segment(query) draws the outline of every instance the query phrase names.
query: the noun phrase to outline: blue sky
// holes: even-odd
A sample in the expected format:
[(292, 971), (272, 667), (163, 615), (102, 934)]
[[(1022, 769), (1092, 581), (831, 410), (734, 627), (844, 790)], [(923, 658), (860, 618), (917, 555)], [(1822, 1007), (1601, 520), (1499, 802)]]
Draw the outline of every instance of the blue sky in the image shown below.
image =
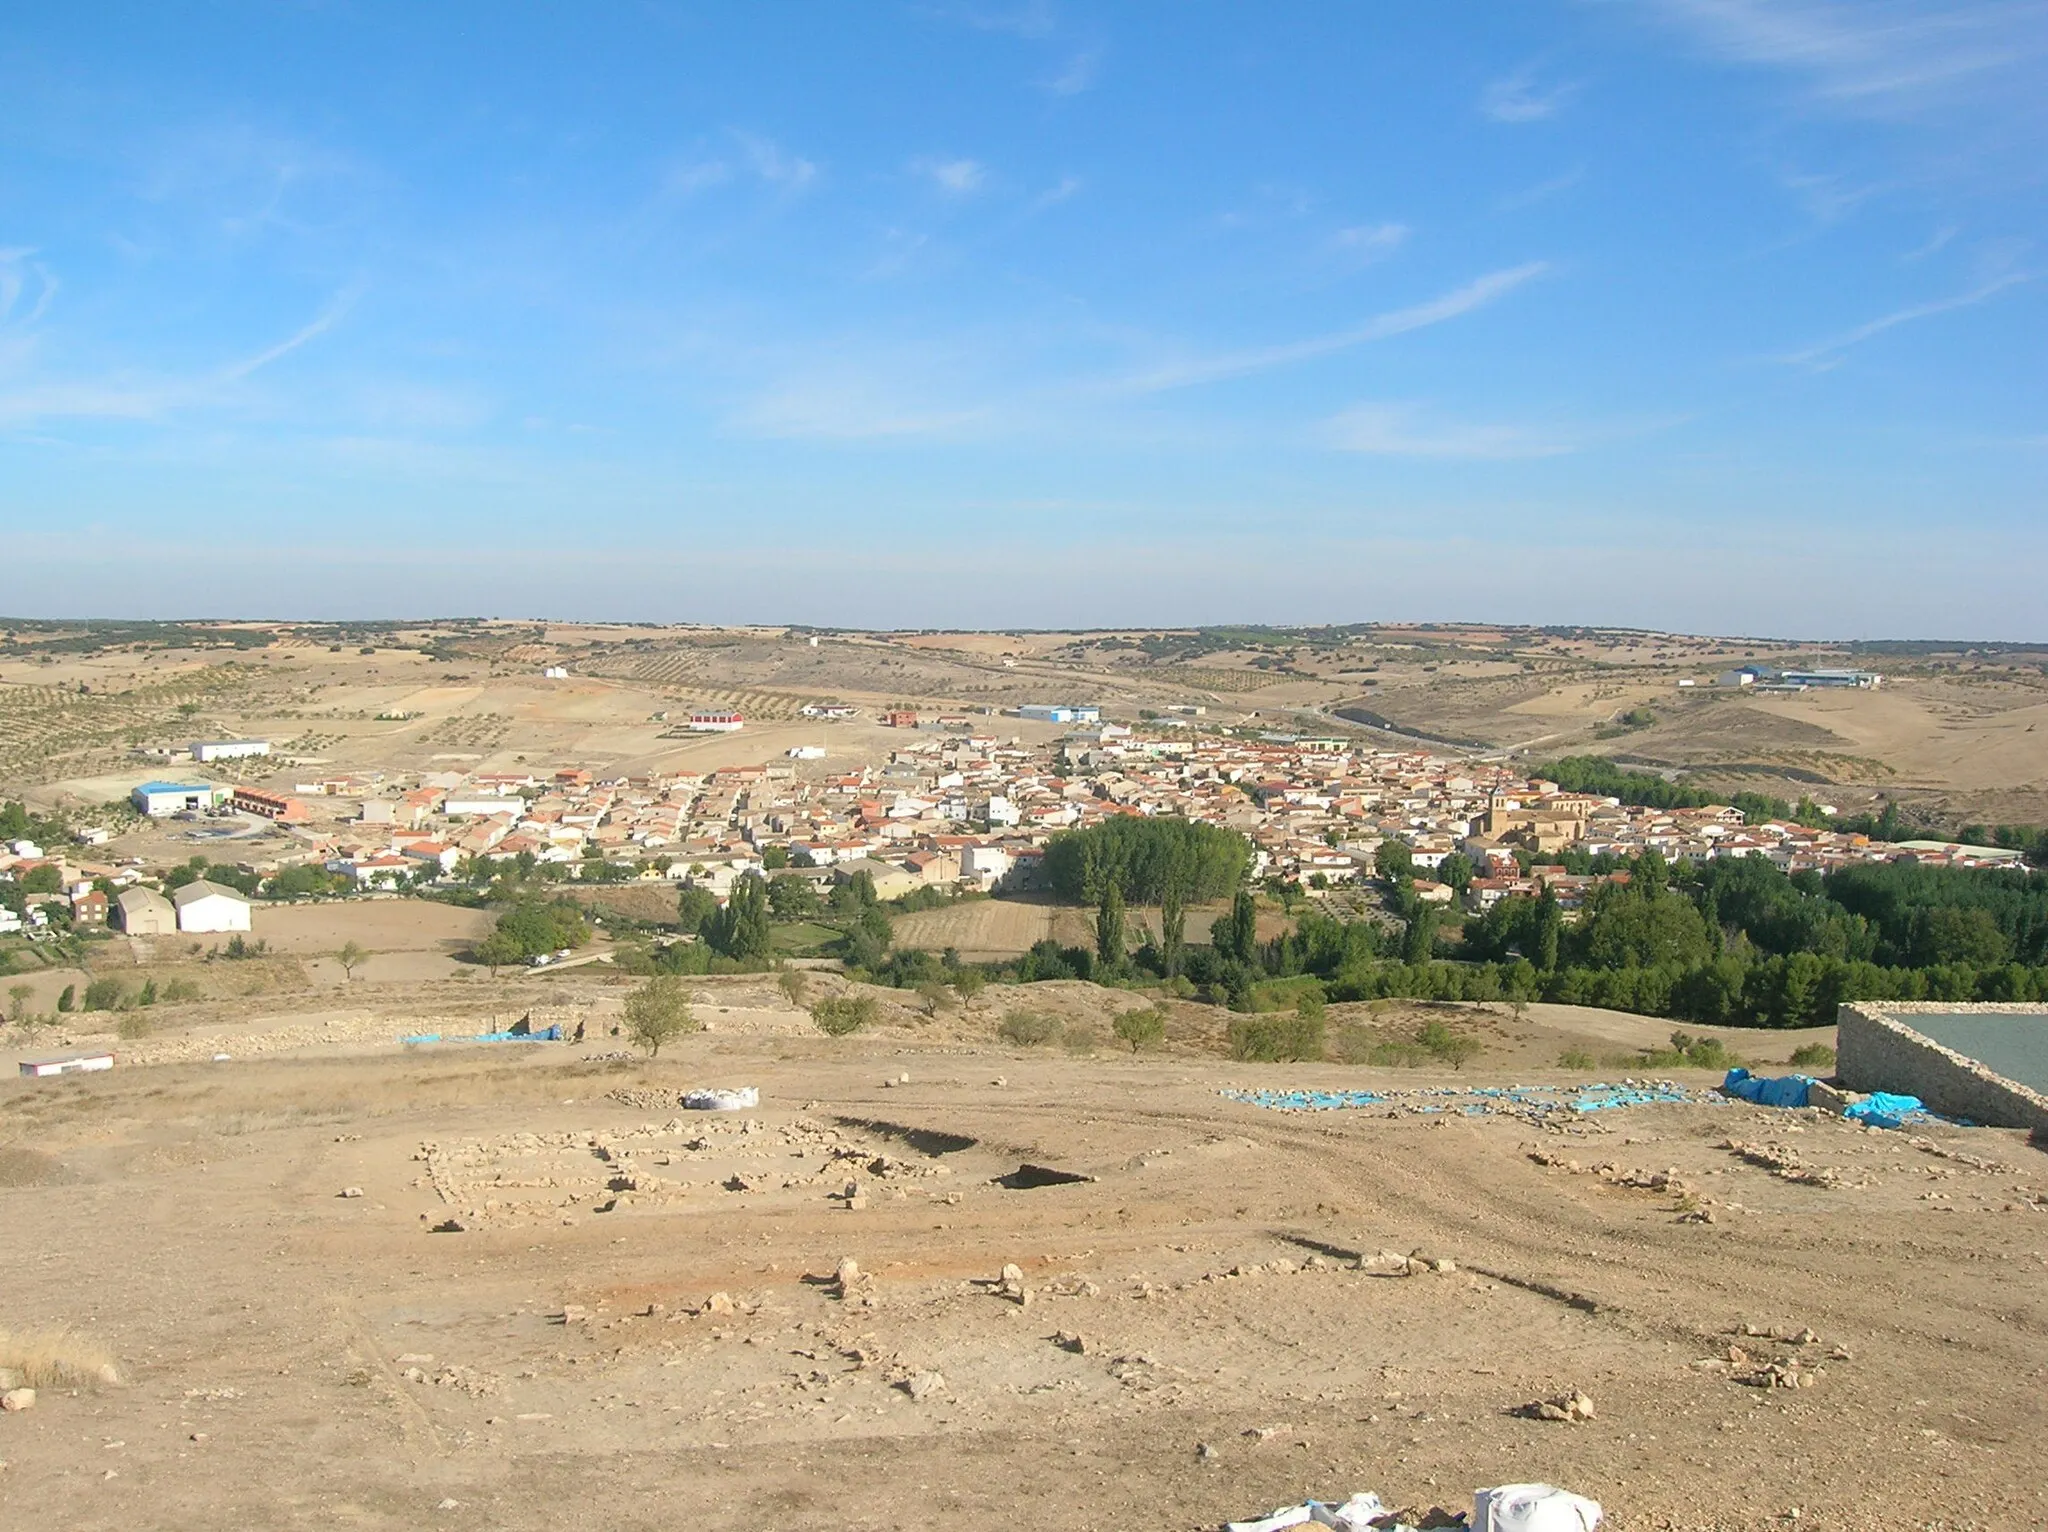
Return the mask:
[(974, 626), (1460, 618), (1603, 622), (1784, 635), (2048, 637), (2048, 92), (2048, 5), (2034, 0), (1567, 0), (1474, 6), (1012, 3), (408, 5), (337, 3), (15, 7), (0, 49), (0, 524), (10, 553), (0, 608), (19, 615), (498, 615)]

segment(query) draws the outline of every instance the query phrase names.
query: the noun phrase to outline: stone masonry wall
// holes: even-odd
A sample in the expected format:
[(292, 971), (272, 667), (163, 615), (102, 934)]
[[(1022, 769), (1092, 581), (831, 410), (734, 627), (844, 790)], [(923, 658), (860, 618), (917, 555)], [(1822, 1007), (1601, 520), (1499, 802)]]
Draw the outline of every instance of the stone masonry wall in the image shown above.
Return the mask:
[(1937, 1113), (1989, 1126), (2031, 1129), (2038, 1135), (2048, 1134), (2048, 1098), (1912, 1030), (1912, 1014), (2001, 1013), (2040, 1015), (2040, 1006), (1862, 1002), (1843, 1004), (1838, 1010), (1837, 1076), (1843, 1085), (1860, 1092), (1883, 1091), (1917, 1096)]

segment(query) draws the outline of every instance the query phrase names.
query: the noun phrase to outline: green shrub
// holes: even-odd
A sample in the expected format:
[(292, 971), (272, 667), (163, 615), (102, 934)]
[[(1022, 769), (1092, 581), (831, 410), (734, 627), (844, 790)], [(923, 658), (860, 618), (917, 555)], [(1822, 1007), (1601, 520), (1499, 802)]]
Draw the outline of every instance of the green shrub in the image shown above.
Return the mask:
[(58, 1012), (67, 1013), (73, 1011), (76, 1005), (77, 995), (76, 986), (67, 984), (61, 992), (58, 998), (56, 1008)]
[(986, 977), (981, 971), (974, 969), (960, 969), (952, 975), (950, 981), (955, 991), (963, 1002), (970, 1001), (984, 989), (987, 982)]
[(1435, 1059), (1461, 1070), (1465, 1063), (1482, 1051), (1482, 1045), (1475, 1039), (1455, 1033), (1441, 1020), (1431, 1020), (1423, 1025), (1416, 1034), (1416, 1043)]
[(1092, 1053), (1101, 1039), (1093, 1026), (1084, 1021), (1074, 1021), (1066, 1024), (1061, 1035), (1062, 1044), (1070, 1053), (1081, 1054)]
[(1790, 1056), (1790, 1061), (1793, 1065), (1805, 1067), (1832, 1066), (1836, 1061), (1836, 1050), (1823, 1043), (1810, 1043), (1797, 1048)]
[(1323, 1058), (1325, 1049), (1325, 1024), (1322, 1018), (1278, 1013), (1236, 1017), (1229, 1023), (1228, 1040), (1231, 1057), (1243, 1061), (1315, 1061)]
[(1058, 1018), (1048, 1013), (1033, 1011), (1015, 1011), (1004, 1016), (998, 1026), (998, 1035), (1004, 1041), (1021, 1046), (1040, 1046), (1050, 1042), (1061, 1032), (1061, 1024)]
[(138, 1040), (148, 1036), (154, 1031), (154, 1025), (151, 1019), (137, 1011), (127, 1011), (122, 1014), (117, 1024), (117, 1035), (124, 1040)]
[(822, 999), (809, 1008), (812, 1020), (819, 1030), (830, 1037), (848, 1035), (874, 1023), (879, 1013), (878, 1005), (872, 997), (847, 995)]
[(1594, 1056), (1587, 1050), (1580, 1048), (1565, 1049), (1558, 1057), (1558, 1067), (1574, 1070), (1592, 1070), (1596, 1064)]
[(1114, 1019), (1113, 1030), (1116, 1036), (1130, 1046), (1133, 1052), (1162, 1043), (1165, 1035), (1165, 1014), (1157, 1008), (1141, 1008), (1123, 1012)]
[(196, 982), (188, 978), (175, 978), (167, 981), (161, 993), (162, 1000), (167, 1003), (177, 1003), (194, 1001), (201, 997), (201, 991)]
[(83, 993), (83, 1009), (89, 1012), (115, 1009), (120, 1005), (124, 996), (124, 987), (118, 979), (109, 976), (89, 981)]

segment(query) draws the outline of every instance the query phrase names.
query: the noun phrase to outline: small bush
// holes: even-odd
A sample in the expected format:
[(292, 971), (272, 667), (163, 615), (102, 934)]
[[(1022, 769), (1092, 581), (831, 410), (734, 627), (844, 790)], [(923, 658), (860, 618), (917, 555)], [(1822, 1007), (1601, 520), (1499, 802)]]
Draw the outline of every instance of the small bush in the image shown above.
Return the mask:
[(1060, 1039), (1068, 1052), (1076, 1054), (1091, 1054), (1101, 1040), (1094, 1027), (1083, 1021), (1074, 1021), (1065, 1025)]
[(83, 993), (83, 1009), (89, 1012), (111, 1010), (120, 1006), (124, 996), (124, 987), (118, 979), (109, 976), (89, 981)]
[(777, 976), (777, 985), (784, 997), (792, 1006), (802, 1008), (808, 988), (808, 977), (803, 971), (795, 969), (785, 969)]
[(117, 1034), (121, 1039), (131, 1041), (143, 1039), (151, 1035), (154, 1030), (153, 1020), (137, 1011), (130, 1010), (122, 1013), (117, 1024)]
[(1585, 1049), (1571, 1048), (1563, 1051), (1558, 1058), (1559, 1067), (1572, 1070), (1592, 1070), (1596, 1063), (1594, 1056)]
[(1165, 1038), (1165, 1015), (1157, 1008), (1141, 1008), (1123, 1012), (1114, 1019), (1113, 1030), (1118, 1039), (1128, 1044), (1134, 1053), (1145, 1048), (1158, 1046)]
[(59, 1013), (66, 1013), (73, 1011), (76, 1005), (77, 997), (76, 986), (67, 984), (61, 992), (58, 998), (56, 1008)]
[(809, 1008), (815, 1026), (828, 1037), (849, 1035), (873, 1023), (879, 1014), (878, 1004), (871, 996), (846, 996), (824, 998)]
[(200, 998), (201, 992), (196, 982), (187, 978), (173, 978), (166, 983), (161, 993), (162, 1000), (166, 1003), (178, 1003), (194, 1001)]
[(1433, 1020), (1424, 1024), (1416, 1034), (1416, 1043), (1435, 1059), (1460, 1070), (1465, 1063), (1482, 1051), (1482, 1045), (1475, 1039), (1455, 1033), (1440, 1020)]
[(1807, 1067), (1832, 1066), (1836, 1061), (1836, 1050), (1829, 1046), (1821, 1043), (1810, 1043), (1797, 1048), (1790, 1056), (1790, 1061), (1793, 1065)]
[(986, 976), (977, 969), (961, 969), (952, 975), (950, 981), (955, 991), (963, 1002), (972, 1001), (986, 986)]
[(1004, 1016), (998, 1026), (998, 1035), (1003, 1041), (1022, 1046), (1040, 1046), (1050, 1042), (1061, 1032), (1061, 1025), (1058, 1018), (1048, 1013), (1033, 1011), (1015, 1011)]
[(64, 1327), (18, 1332), (0, 1331), (0, 1367), (20, 1372), (27, 1387), (45, 1389), (118, 1382), (119, 1376), (111, 1356), (104, 1348)]
[(1279, 1013), (1236, 1017), (1230, 1022), (1228, 1032), (1229, 1049), (1232, 1057), (1241, 1061), (1315, 1061), (1323, 1058), (1325, 1049), (1325, 1025), (1322, 1018)]

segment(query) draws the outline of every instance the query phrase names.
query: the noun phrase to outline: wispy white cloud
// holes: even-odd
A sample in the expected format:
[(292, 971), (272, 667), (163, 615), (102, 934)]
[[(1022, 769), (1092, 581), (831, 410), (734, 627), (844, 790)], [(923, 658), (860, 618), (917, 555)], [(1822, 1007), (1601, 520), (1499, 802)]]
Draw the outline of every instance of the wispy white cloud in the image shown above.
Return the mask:
[(1816, 224), (1825, 227), (1839, 223), (1872, 198), (1888, 188), (1878, 184), (1849, 182), (1839, 175), (1807, 173), (1788, 168), (1779, 172), (1778, 181)]
[(1038, 213), (1071, 199), (1082, 189), (1083, 183), (1080, 178), (1069, 175), (1063, 177), (1054, 185), (1033, 198), (1027, 209), (1030, 214)]
[(763, 181), (792, 191), (803, 190), (815, 180), (819, 169), (812, 161), (787, 151), (771, 139), (747, 132), (735, 131), (733, 135), (746, 168)]
[(662, 174), (659, 191), (662, 198), (682, 200), (747, 178), (787, 193), (799, 193), (813, 184), (819, 173), (816, 163), (789, 151), (770, 138), (739, 129), (730, 129), (714, 142), (718, 147), (675, 160)]
[(1376, 224), (1354, 226), (1338, 230), (1330, 240), (1335, 249), (1358, 257), (1377, 258), (1392, 252), (1406, 242), (1412, 231), (1408, 225), (1397, 222), (1385, 222)]
[(1921, 245), (1900, 255), (1900, 260), (1907, 262), (1917, 262), (1937, 253), (1948, 246), (1960, 231), (1956, 225), (1948, 225), (1938, 229)]
[[(60, 283), (45, 265), (33, 260), (36, 250), (29, 247), (0, 249), (0, 326), (21, 331), (32, 327), (42, 318), (54, 299)], [(17, 317), (14, 312), (28, 286), (31, 276), (37, 285), (37, 294), (27, 312)]]
[(1580, 450), (1583, 442), (1561, 434), (1522, 426), (1431, 421), (1415, 406), (1404, 404), (1362, 404), (1344, 411), (1326, 423), (1319, 434), (1323, 444), (1341, 451), (1371, 455), (1441, 459), (1501, 460), (1536, 459), (1565, 455)]
[(1044, 89), (1055, 95), (1070, 96), (1081, 94), (1093, 86), (1098, 76), (1105, 51), (1098, 47), (1091, 47), (1076, 53), (1053, 75), (1041, 82)]
[(221, 381), (238, 381), (279, 360), (330, 330), (344, 318), (360, 296), (361, 288), (353, 287), (338, 295), (318, 316), (282, 341), (222, 368), (216, 376)]
[(1816, 98), (1840, 105), (1889, 110), (1914, 108), (1955, 94), (1991, 75), (2037, 60), (2048, 52), (2048, 8), (2034, 0), (1649, 0), (1648, 9), (1695, 37), (1708, 50), (1729, 60), (1785, 70), (1807, 77)]
[(1186, 387), (1261, 372), (1338, 353), (1354, 347), (1437, 325), (1482, 309), (1549, 270), (1548, 262), (1538, 261), (1489, 273), (1426, 302), (1380, 314), (1358, 326), (1301, 341), (1181, 361), (1123, 380), (1120, 391), (1147, 393)]
[(2014, 273), (1987, 282), (1967, 292), (1898, 310), (1780, 358), (1785, 363), (1824, 371), (1836, 366), (1848, 350), (1896, 327), (1979, 304), (2030, 280), (2030, 274)]
[(1580, 88), (1576, 81), (1545, 85), (1538, 83), (1536, 65), (1523, 65), (1509, 74), (1488, 83), (1481, 92), (1479, 108), (1483, 115), (1497, 122), (1515, 124), (1537, 121), (1553, 117)]
[(1504, 196), (1495, 204), (1498, 210), (1504, 212), (1518, 211), (1534, 206), (1573, 188), (1585, 180), (1588, 166), (1581, 164), (1566, 171)]
[(987, 177), (986, 167), (971, 158), (948, 158), (929, 156), (912, 161), (911, 168), (913, 172), (928, 179), (943, 192), (952, 196), (970, 195), (981, 188)]
[(191, 378), (151, 378), (119, 374), (105, 379), (32, 381), (0, 393), (0, 425), (15, 426), (65, 419), (157, 419), (182, 410), (216, 404), (231, 396), (231, 388), (336, 327), (361, 295), (355, 287), (338, 295), (318, 316), (280, 342)]

